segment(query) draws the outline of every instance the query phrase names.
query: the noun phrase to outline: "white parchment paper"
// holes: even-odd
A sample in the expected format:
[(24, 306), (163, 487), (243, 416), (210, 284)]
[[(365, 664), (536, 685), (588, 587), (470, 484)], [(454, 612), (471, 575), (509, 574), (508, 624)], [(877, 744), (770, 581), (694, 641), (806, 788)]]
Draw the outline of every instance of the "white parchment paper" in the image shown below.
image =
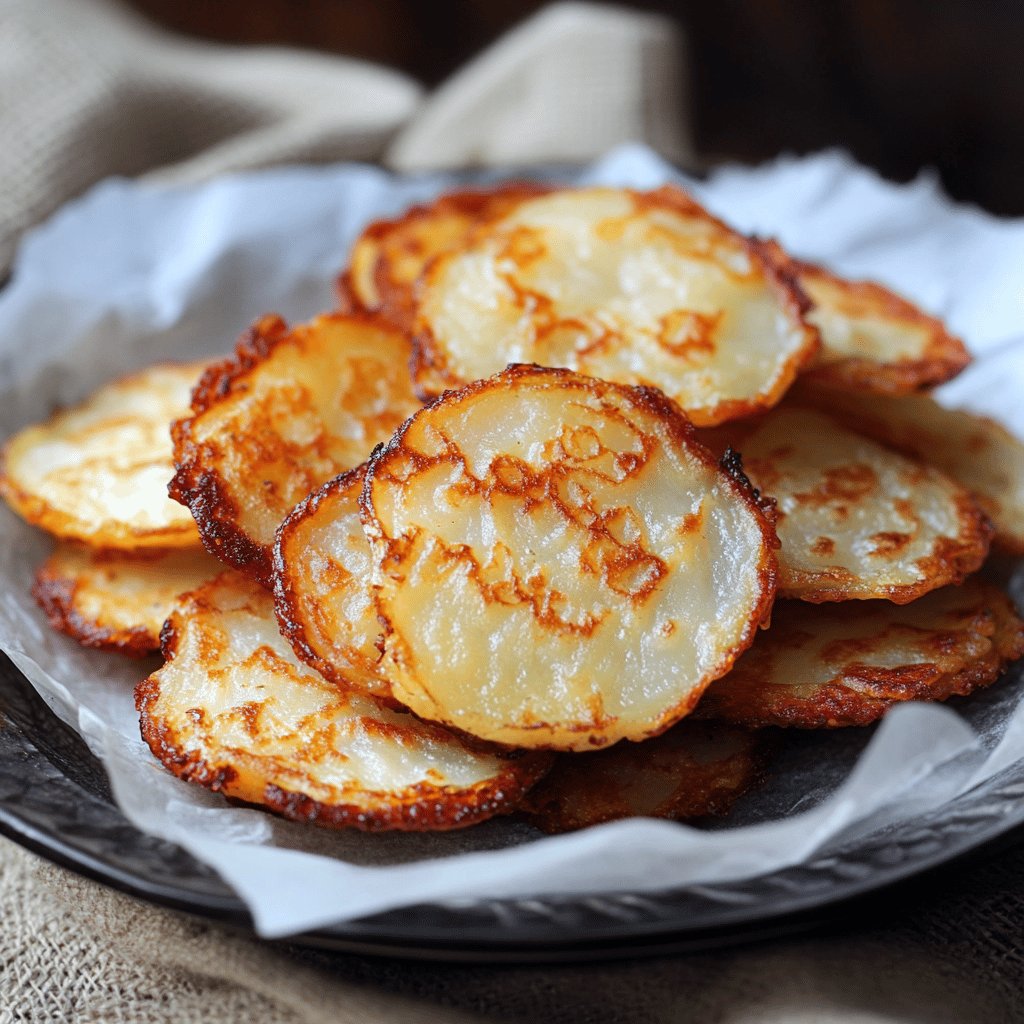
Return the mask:
[[(130, 820), (147, 832), (175, 841), (217, 870), (247, 903), (262, 935), (279, 936), (412, 903), (548, 893), (642, 891), (741, 878), (800, 862), (815, 850), (934, 808), (1024, 756), (1024, 707), (1019, 676), (952, 707), (910, 704), (896, 708), (877, 729), (793, 736), (767, 785), (741, 802), (728, 827), (710, 831), (646, 820), (613, 823), (569, 836), (542, 838), (525, 826), (494, 821), (464, 832), (425, 836), (336, 834), (283, 822), (257, 811), (230, 807), (217, 796), (179, 782), (157, 766), (140, 739), (131, 688), (152, 667), (85, 650), (50, 631), (27, 592), (32, 573), (50, 543), (3, 508), (0, 512), (0, 644), (59, 716), (79, 731), (107, 767), (116, 799)], [(226, 353), (240, 331), (265, 311), (303, 319), (332, 305), (332, 281), (360, 227), (452, 185), (443, 176), (399, 180), (370, 167), (340, 166), (252, 172), (189, 188), (143, 186), (122, 180), (107, 180), (26, 237), (9, 285), (0, 295), (0, 436), (44, 416), (56, 405), (79, 400), (105, 380), (160, 358)], [(776, 236), (797, 254), (827, 261), (843, 273), (881, 278), (944, 317), (980, 357), (977, 365), (945, 391), (951, 399), (993, 414), (1024, 435), (1024, 343), (1024, 221), (1003, 221), (948, 201), (928, 176), (902, 188), (885, 182), (838, 153), (784, 160), (756, 169), (725, 168), (701, 183), (688, 182), (647, 150), (627, 146), (571, 179), (650, 188), (671, 179), (690, 185), (713, 210), (742, 229)]]

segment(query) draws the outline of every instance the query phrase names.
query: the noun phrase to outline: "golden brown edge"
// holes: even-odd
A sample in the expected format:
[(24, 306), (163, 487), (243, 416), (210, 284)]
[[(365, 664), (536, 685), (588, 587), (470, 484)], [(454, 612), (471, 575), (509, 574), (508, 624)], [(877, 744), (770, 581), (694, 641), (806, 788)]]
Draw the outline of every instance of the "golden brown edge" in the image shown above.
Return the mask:
[[(726, 399), (690, 418), (696, 426), (710, 427), (731, 420), (753, 415), (777, 404), (805, 367), (810, 364), (821, 348), (820, 332), (805, 316), (812, 305), (801, 287), (788, 259), (781, 256), (782, 251), (775, 243), (742, 234), (712, 214), (677, 185), (665, 185), (649, 192), (626, 189), (621, 190), (632, 197), (638, 209), (648, 207), (668, 209), (687, 217), (697, 217), (712, 224), (738, 242), (761, 269), (770, 287), (791, 319), (803, 329), (804, 341), (780, 369), (773, 385), (767, 393), (754, 399)], [(452, 372), (432, 330), (416, 310), (410, 318), (412, 345), (410, 368), (415, 392), (422, 401), (428, 402), (447, 389), (460, 387), (464, 383)], [(429, 263), (421, 280), (427, 286), (440, 272), (452, 254), (444, 254)]]
[(876, 281), (847, 279), (835, 274), (822, 265), (788, 256), (798, 280), (808, 277), (823, 279), (844, 292), (866, 296), (889, 316), (924, 327), (930, 337), (922, 357), (884, 364), (867, 358), (849, 357), (826, 365), (809, 367), (804, 374), (810, 381), (850, 390), (859, 390), (895, 395), (903, 395), (928, 390), (952, 379), (970, 364), (972, 357), (961, 339), (949, 333), (942, 320), (926, 313), (907, 299)]
[[(328, 481), (304, 499), (291, 511), (278, 528), (273, 549), (272, 584), (275, 614), (281, 636), (288, 641), (296, 656), (326, 679), (343, 690), (364, 693), (365, 688), (349, 679), (345, 673), (317, 653), (311, 645), (303, 618), (298, 610), (299, 599), (289, 573), (284, 549), (291, 531), (315, 513), (323, 501), (359, 480), (361, 489), (366, 470), (365, 463)], [(404, 708), (395, 698), (373, 693), (374, 698), (389, 707)]]
[[(541, 377), (555, 386), (568, 381), (585, 391), (598, 395), (611, 391), (625, 393), (630, 400), (662, 420), (675, 443), (689, 448), (707, 467), (712, 469), (754, 514), (754, 519), (763, 538), (762, 556), (755, 572), (761, 584), (760, 596), (739, 639), (721, 658), (718, 666), (710, 671), (704, 685), (696, 688), (682, 701), (662, 714), (654, 726), (644, 734), (644, 738), (651, 738), (661, 734), (689, 713), (696, 705), (707, 686), (728, 672), (741, 654), (750, 647), (759, 629), (769, 621), (778, 584), (777, 537), (774, 526), (774, 503), (755, 490), (742, 470), (742, 461), (737, 453), (731, 452), (720, 460), (700, 441), (697, 432), (678, 405), (656, 388), (618, 384), (585, 376), (563, 368), (540, 367), (535, 364), (513, 364), (491, 377), (472, 382), (459, 389), (446, 391), (429, 401), (408, 419), (388, 442), (375, 448), (368, 461), (363, 489), (359, 501), (363, 522), (370, 536), (386, 544), (382, 527), (374, 512), (372, 494), (374, 476), (387, 459), (399, 452), (407, 452), (404, 446), (405, 436), (419, 418), (441, 404), (465, 400), (498, 384), (511, 388), (520, 378)], [(378, 611), (385, 640), (394, 630), (379, 599)], [(593, 727), (562, 725), (562, 732), (588, 732)], [(545, 722), (528, 727), (537, 731), (551, 728)], [(446, 726), (458, 730), (457, 724), (444, 722)], [(548, 749), (541, 743), (529, 749)], [(414, 462), (420, 459), (419, 455), (410, 454)]]
[[(268, 783), (260, 794), (235, 791), (240, 775), (234, 767), (205, 759), (198, 751), (186, 751), (175, 742), (172, 730), (152, 713), (161, 696), (158, 671), (140, 681), (134, 690), (135, 705), (140, 717), (140, 734), (157, 760), (177, 778), (266, 809), (287, 819), (334, 829), (350, 827), (364, 832), (450, 830), (469, 826), (508, 810), (550, 769), (552, 757), (531, 752), (490, 750), (508, 763), (495, 779), (472, 785), (468, 790), (458, 790), (458, 803), (453, 806), (452, 795), (433, 785), (421, 784), (386, 797), (396, 805), (372, 812), (353, 804), (328, 805), (305, 795)], [(161, 634), (161, 650), (167, 664), (174, 660), (180, 638), (177, 622), (180, 609), (167, 620)], [(203, 591), (217, 584), (222, 575), (179, 599), (183, 603), (187, 601), (203, 601)]]
[(52, 554), (37, 568), (31, 590), (31, 594), (54, 630), (69, 636), (85, 647), (110, 651), (134, 658), (142, 658), (160, 649), (160, 638), (142, 625), (127, 629), (114, 629), (82, 615), (77, 606), (76, 598), (78, 582), (55, 568), (56, 554)]
[[(819, 686), (812, 698), (791, 697), (753, 714), (738, 714), (714, 700), (696, 709), (697, 720), (720, 721), (750, 728), (774, 727), (812, 729), (865, 726), (876, 722), (893, 706), (911, 700), (942, 702), (956, 696), (964, 696), (995, 683), (1010, 663), (1024, 656), (1024, 621), (1016, 612), (1008, 595), (996, 587), (982, 583), (981, 588), (988, 601), (987, 609), (995, 621), (991, 651), (955, 672), (941, 673), (932, 662), (900, 667), (898, 679), (892, 670), (876, 666), (856, 666), (856, 677), (869, 685), (890, 691), (891, 696), (881, 697), (856, 691), (835, 680)], [(777, 686), (772, 688), (784, 691), (789, 687)]]
[[(168, 486), (169, 496), (189, 508), (198, 527), (200, 538), (207, 551), (222, 562), (249, 575), (267, 589), (272, 587), (273, 545), (256, 542), (240, 526), (240, 509), (218, 474), (203, 467), (202, 445), (193, 440), (193, 428), (201, 417), (219, 402), (246, 388), (251, 374), (281, 346), (289, 343), (296, 334), (279, 315), (269, 314), (256, 321), (237, 341), (235, 353), (209, 367), (192, 392), (192, 414), (171, 425), (174, 452), (175, 472)], [(394, 327), (373, 314), (362, 312), (335, 312), (320, 315), (316, 321), (327, 319), (357, 322), (381, 330), (394, 331)]]

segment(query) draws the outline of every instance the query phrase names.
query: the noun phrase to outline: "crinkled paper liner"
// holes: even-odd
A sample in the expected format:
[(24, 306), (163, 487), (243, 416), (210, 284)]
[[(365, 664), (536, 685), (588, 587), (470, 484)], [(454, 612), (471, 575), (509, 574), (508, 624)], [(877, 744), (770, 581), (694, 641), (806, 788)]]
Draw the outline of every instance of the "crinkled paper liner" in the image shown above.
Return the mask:
[[(136, 827), (179, 844), (218, 871), (248, 905), (261, 935), (282, 936), (409, 904), (545, 894), (637, 892), (736, 880), (799, 863), (817, 850), (933, 809), (1024, 756), (1024, 704), (1017, 672), (986, 692), (952, 706), (908, 705), (895, 708), (877, 729), (792, 735), (766, 784), (743, 800), (725, 826), (709, 831), (650, 819), (617, 822), (562, 837), (541, 838), (525, 825), (494, 821), (465, 831), (433, 835), (330, 833), (227, 805), (220, 797), (176, 780), (157, 765), (140, 739), (131, 689), (150, 666), (83, 649), (50, 631), (28, 593), (29, 581), (51, 542), (4, 509), (0, 511), (0, 644), (62, 719), (80, 732), (108, 770), (117, 802)], [(443, 175), (402, 180), (365, 166), (280, 169), (239, 175), (196, 187), (152, 187), (110, 179), (26, 237), (9, 286), (0, 296), (0, 436), (83, 397), (105, 380), (161, 358), (227, 353), (239, 332), (264, 311), (302, 320), (332, 305), (332, 282), (361, 226), (455, 184)], [(979, 357), (974, 367), (942, 392), (953, 401), (990, 413), (1024, 435), (1024, 344), (1014, 344), (1024, 314), (1024, 225), (951, 203), (928, 177), (903, 187), (886, 183), (837, 152), (753, 168), (726, 167), (700, 183), (688, 181), (647, 150), (627, 146), (567, 180), (650, 187), (672, 180), (691, 186), (711, 209), (744, 230), (776, 236), (798, 255), (827, 261), (842, 273), (880, 278), (944, 317)]]

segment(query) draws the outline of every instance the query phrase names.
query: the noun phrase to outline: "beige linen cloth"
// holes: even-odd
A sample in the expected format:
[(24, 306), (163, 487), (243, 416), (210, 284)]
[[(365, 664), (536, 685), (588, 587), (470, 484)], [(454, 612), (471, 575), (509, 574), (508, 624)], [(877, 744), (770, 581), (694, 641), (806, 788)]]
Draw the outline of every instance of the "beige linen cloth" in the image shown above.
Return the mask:
[[(848, 926), (842, 937), (778, 940), (760, 946), (638, 963), (502, 969), (403, 963), (329, 955), (269, 944), (127, 898), (0, 841), (0, 1022), (70, 1022), (74, 1024), (193, 1022), (451, 1022), (489, 1018), (542, 1022), (722, 1022), (726, 1024), (801, 1022), (998, 1022), (1024, 1020), (1022, 943), (1024, 852), (1002, 857), (956, 879), (942, 897), (907, 906), (901, 920)], [(694, 163), (684, 104), (682, 39), (665, 19), (586, 4), (555, 5), (512, 32), (430, 96), (403, 75), (357, 61), (269, 48), (231, 49), (176, 38), (101, 0), (0, 0), (0, 276), (10, 263), (19, 233), (103, 176), (117, 173), (188, 181), (228, 170), (285, 161), (378, 160), (399, 170), (480, 164), (586, 160), (626, 139), (642, 140), (683, 165)]]

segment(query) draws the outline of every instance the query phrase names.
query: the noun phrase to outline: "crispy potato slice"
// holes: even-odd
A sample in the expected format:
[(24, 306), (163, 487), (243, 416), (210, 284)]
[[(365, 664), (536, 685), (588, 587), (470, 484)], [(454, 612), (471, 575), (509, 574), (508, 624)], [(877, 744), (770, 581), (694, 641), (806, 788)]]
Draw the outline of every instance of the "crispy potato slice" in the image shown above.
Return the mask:
[(300, 503), (280, 525), (275, 545), (274, 572), (275, 609), (282, 634), (289, 640), (297, 657), (343, 688), (354, 688), (389, 701), (392, 687), (381, 669), (382, 630), (371, 588), (372, 561), (369, 543), (362, 528), (358, 501), (365, 477), (365, 465), (333, 479)]
[(57, 412), (47, 421), (24, 429), (7, 442), (0, 468), (0, 493), (21, 517), (61, 538), (81, 541), (100, 547), (126, 549), (195, 545), (197, 537), (195, 525), (187, 511), (167, 497), (167, 483), (173, 472), (169, 429), (171, 422), (188, 411), (190, 391), (207, 364), (160, 364), (103, 386), (80, 405)]
[(526, 182), (512, 182), (487, 190), (465, 190), (448, 193), (428, 204), (413, 207), (396, 219), (377, 221), (368, 226), (354, 244), (348, 270), (339, 277), (338, 288), (343, 301), (353, 297), (365, 309), (378, 312), (396, 324), (407, 326), (411, 323), (415, 305), (414, 286), (429, 263), (438, 256), (465, 241), (476, 224), (508, 214), (520, 201), (549, 191), (544, 185)]
[(776, 604), (770, 629), (763, 634), (729, 674), (710, 687), (695, 713), (696, 717), (723, 720), (747, 726), (785, 726), (812, 728), (865, 725), (877, 720), (896, 702), (911, 700), (941, 701), (989, 685), (997, 679), (1007, 663), (1024, 655), (1024, 624), (1004, 592), (989, 584), (972, 579), (962, 586), (944, 588), (902, 608), (882, 601), (852, 606), (826, 605), (815, 607), (783, 600)]
[(422, 281), (416, 323), (414, 372), (420, 394), (430, 394), (492, 374), (508, 363), (528, 362), (568, 368), (616, 382), (656, 386), (679, 403), (695, 424), (709, 425), (746, 415), (776, 403), (819, 346), (817, 330), (802, 318), (805, 298), (762, 244), (745, 239), (712, 217), (679, 189), (668, 187), (649, 193), (597, 188), (561, 191), (520, 203), (510, 215), (481, 228), (471, 243), (436, 260)]
[(447, 396), (415, 415), (371, 461), (362, 498), (365, 525), (379, 570), (378, 609), (386, 626), (384, 666), (396, 697), (419, 714), (489, 740), (520, 746), (579, 750), (657, 734), (688, 713), (708, 683), (727, 671), (769, 611), (775, 588), (775, 535), (746, 482), (720, 470), (674, 405), (654, 390), (624, 387), (558, 370), (517, 366)]
[(814, 602), (882, 598), (904, 605), (929, 591), (959, 581), (979, 567), (987, 555), (992, 528), (970, 493), (939, 471), (910, 460), (846, 428), (821, 412), (783, 407), (766, 414), (756, 426), (735, 430), (745, 472), (754, 486), (777, 501), (776, 527), (782, 546), (779, 555), (779, 595)]
[(651, 817), (678, 821), (727, 813), (736, 800), (757, 782), (760, 772), (757, 733), (716, 723), (696, 722), (686, 720), (659, 737), (638, 744), (622, 743), (610, 749), (584, 755), (560, 754), (549, 774), (527, 795), (522, 808), (528, 820), (545, 833), (558, 834), (628, 817)]
[(32, 592), (53, 628), (78, 640), (83, 646), (111, 650), (139, 658), (160, 648), (160, 633), (178, 595), (194, 589), (220, 572), (222, 567), (198, 545), (194, 548), (127, 552), (91, 548), (69, 542), (60, 542), (36, 574)]
[(905, 299), (876, 282), (846, 280), (817, 265), (801, 261), (793, 261), (799, 283), (814, 305), (807, 318), (818, 327), (822, 342), (821, 352), (804, 375), (810, 380), (834, 387), (901, 395), (933, 387), (953, 378), (970, 363), (970, 356), (962, 341), (948, 333), (942, 321), (929, 315)]
[(179, 600), (164, 633), (165, 666), (139, 684), (135, 692), (143, 736), (157, 758), (175, 775), (231, 797), (264, 806), (291, 819), (336, 828), (418, 831), (450, 829), (469, 825), (511, 808), (551, 762), (545, 757), (484, 750), (409, 714), (388, 709), (368, 695), (342, 692), (296, 660), (285, 640), (278, 634), (270, 595), (240, 574), (226, 573)]
[(412, 395), (406, 364), (409, 344), (401, 334), (369, 316), (324, 315), (290, 330), (278, 316), (264, 318), (239, 342), (235, 356), (209, 368), (193, 397), (191, 416), (176, 423), (173, 430), (176, 470), (169, 493), (192, 510), (206, 549), (227, 564), (248, 572), (265, 585), (271, 584), (273, 534), (294, 505), (326, 480), (365, 461), (374, 446), (388, 437), (419, 404)]
[(835, 390), (801, 385), (799, 399), (830, 411), (857, 430), (911, 457), (938, 468), (971, 490), (996, 527), (996, 543), (1010, 553), (1024, 556), (1024, 443), (994, 421), (963, 410), (946, 408), (927, 396), (896, 397), (876, 395), (856, 395)]

